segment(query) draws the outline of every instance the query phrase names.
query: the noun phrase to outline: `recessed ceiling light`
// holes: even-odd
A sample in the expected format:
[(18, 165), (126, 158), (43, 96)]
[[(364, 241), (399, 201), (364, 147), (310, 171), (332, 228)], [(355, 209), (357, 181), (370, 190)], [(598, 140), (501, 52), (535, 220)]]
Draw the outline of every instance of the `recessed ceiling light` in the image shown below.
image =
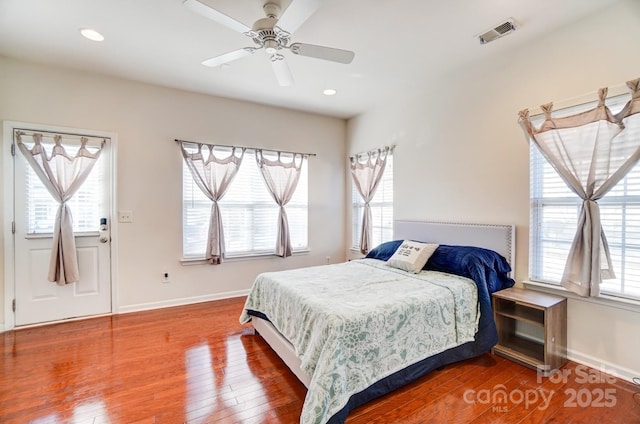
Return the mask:
[(93, 41), (102, 41), (104, 40), (104, 36), (95, 30), (88, 28), (84, 28), (80, 29), (81, 34), (86, 38)]
[(324, 95), (331, 96), (335, 95), (338, 92), (334, 89), (332, 89), (328, 88), (330, 89), (325, 89), (323, 92)]

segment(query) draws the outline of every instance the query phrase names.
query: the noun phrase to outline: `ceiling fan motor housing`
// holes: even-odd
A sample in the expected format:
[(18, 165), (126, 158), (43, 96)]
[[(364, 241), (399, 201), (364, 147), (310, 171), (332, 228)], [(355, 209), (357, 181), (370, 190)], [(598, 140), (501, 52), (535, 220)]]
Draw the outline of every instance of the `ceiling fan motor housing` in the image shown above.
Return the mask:
[[(274, 53), (279, 49), (287, 46), (289, 40), (288, 33), (283, 31), (273, 30), (278, 20), (277, 17), (269, 16), (260, 19), (255, 22), (252, 27), (252, 37), (254, 42), (260, 47), (264, 47), (266, 52), (270, 54)], [(270, 4), (268, 3), (265, 7)]]

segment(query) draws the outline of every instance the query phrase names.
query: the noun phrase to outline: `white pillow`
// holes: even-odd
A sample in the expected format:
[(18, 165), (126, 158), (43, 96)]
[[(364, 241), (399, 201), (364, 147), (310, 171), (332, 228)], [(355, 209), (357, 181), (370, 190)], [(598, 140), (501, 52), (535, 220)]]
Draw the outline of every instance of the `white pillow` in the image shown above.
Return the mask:
[(435, 251), (439, 245), (417, 242), (408, 240), (404, 240), (392, 256), (387, 260), (387, 265), (413, 273), (419, 273)]

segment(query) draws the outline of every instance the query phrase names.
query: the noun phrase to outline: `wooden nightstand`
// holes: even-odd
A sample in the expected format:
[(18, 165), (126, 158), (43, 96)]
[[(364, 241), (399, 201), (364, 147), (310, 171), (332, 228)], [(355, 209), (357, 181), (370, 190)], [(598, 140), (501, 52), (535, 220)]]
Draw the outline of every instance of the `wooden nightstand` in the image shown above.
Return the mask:
[[(567, 303), (566, 298), (519, 288), (509, 288), (492, 294), (494, 317), (498, 333), (499, 340), (492, 350), (494, 354), (507, 358), (547, 375), (553, 370), (560, 368), (566, 362), (567, 316)], [(517, 325), (518, 322), (527, 323), (534, 328), (541, 329), (541, 337), (529, 336), (518, 327), (526, 327), (526, 324)]]

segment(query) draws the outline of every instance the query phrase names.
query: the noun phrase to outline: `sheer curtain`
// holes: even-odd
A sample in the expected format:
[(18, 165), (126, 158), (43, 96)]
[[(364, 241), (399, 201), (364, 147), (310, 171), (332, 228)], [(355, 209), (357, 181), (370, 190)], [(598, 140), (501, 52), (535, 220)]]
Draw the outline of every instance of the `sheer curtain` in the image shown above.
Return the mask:
[(370, 203), (373, 198), (384, 173), (387, 157), (392, 148), (386, 145), (386, 147), (364, 153), (360, 153), (350, 157), (350, 167), (353, 180), (357, 190), (365, 202), (363, 214), (360, 243), (360, 251), (364, 254), (368, 253), (371, 241), (372, 222)]
[(275, 254), (282, 257), (286, 257), (291, 256), (291, 244), (288, 221), (285, 206), (291, 199), (296, 189), (300, 177), (301, 169), (303, 162), (306, 158), (306, 154), (292, 153), (291, 161), (283, 160), (281, 152), (277, 152), (277, 159), (273, 160), (265, 158), (262, 150), (258, 149), (255, 153), (257, 163), (264, 181), (268, 190), (275, 201), (279, 206), (279, 210), (278, 229)]
[[(180, 142), (183, 157), (195, 183), (212, 202), (205, 257), (210, 264), (222, 264), (225, 250), (223, 225), (218, 202), (222, 199), (238, 171), (246, 149), (233, 147), (226, 157), (216, 157), (214, 153), (214, 145), (206, 145), (198, 143), (192, 143)], [(189, 153), (185, 148), (185, 144), (197, 145), (197, 152)], [(201, 151), (206, 150), (206, 155)], [(240, 155), (235, 155), (237, 150)]]
[(54, 226), (52, 250), (48, 275), (48, 280), (59, 285), (63, 285), (79, 281), (80, 277), (79, 273), (73, 224), (73, 220), (70, 209), (66, 203), (83, 184), (98, 159), (104, 143), (92, 153), (87, 147), (88, 138), (82, 136), (80, 147), (75, 156), (68, 153), (62, 145), (62, 138), (59, 134), (54, 136), (55, 143), (49, 157), (42, 143), (42, 134), (33, 134), (33, 147), (29, 148), (23, 143), (22, 138), (23, 133), (17, 132), (16, 137), (18, 147), (45, 187), (59, 204)]
[(554, 168), (572, 191), (584, 200), (578, 220), (577, 231), (572, 243), (561, 282), (564, 287), (582, 296), (597, 296), (602, 279), (615, 278), (607, 240), (601, 226), (599, 206), (597, 202), (627, 174), (640, 159), (640, 79), (627, 82), (632, 97), (621, 112), (614, 116), (605, 104), (608, 89), (600, 89), (598, 104), (593, 110), (558, 118), (552, 117), (552, 103), (541, 106), (546, 119), (537, 130), (529, 120), (529, 110), (519, 112), (521, 122), (530, 139)]

